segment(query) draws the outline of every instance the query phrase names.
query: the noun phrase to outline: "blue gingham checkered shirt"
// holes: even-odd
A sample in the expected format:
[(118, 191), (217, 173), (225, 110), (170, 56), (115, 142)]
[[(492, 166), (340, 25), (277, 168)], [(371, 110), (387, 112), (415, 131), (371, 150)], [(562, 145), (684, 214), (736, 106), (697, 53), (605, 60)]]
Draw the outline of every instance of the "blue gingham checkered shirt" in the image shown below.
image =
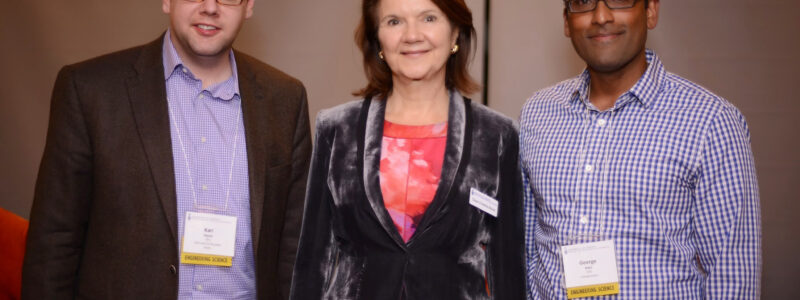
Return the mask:
[(695, 84), (666, 71), (655, 54), (647, 49), (648, 68), (639, 81), (608, 110), (598, 111), (586, 98), (590, 78), (587, 70), (577, 77), (535, 93), (523, 107), (520, 123), (521, 161), (525, 187), (526, 243), (529, 296), (534, 299), (566, 299), (560, 246), (582, 242), (610, 239), (614, 241), (620, 282), (620, 294), (599, 299), (758, 299), (760, 294), (761, 240), (759, 197), (748, 127), (742, 114), (730, 103)]
[[(235, 60), (231, 51), (230, 58), (232, 76), (227, 80), (204, 89), (200, 80), (196, 78), (188, 67), (184, 66), (173, 45), (168, 31), (164, 38), (163, 57), (167, 96), (169, 100), (171, 136), (176, 188), (179, 240), (182, 240), (185, 228), (186, 215), (188, 211), (220, 214), (237, 217), (235, 251), (232, 267), (222, 267), (181, 264), (179, 268), (178, 299), (256, 299), (254, 258), (250, 224), (249, 180), (244, 126), (240, 112), (241, 104)], [(194, 206), (193, 188), (198, 206), (224, 209), (228, 188), (230, 192), (226, 211), (205, 210)], [(234, 139), (236, 139), (235, 158), (232, 163)], [(189, 169), (193, 178), (189, 182)], [(188, 155), (188, 165), (184, 154)]]

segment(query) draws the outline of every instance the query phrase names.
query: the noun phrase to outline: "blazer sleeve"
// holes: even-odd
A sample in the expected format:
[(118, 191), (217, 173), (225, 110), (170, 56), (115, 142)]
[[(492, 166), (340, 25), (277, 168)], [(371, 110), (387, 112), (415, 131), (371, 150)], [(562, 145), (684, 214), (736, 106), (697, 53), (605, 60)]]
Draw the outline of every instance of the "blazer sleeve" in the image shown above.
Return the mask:
[(489, 247), (490, 270), (492, 286), (491, 290), (493, 299), (525, 299), (524, 236), (522, 200), (521, 177), (518, 166), (518, 137), (513, 127), (504, 134), (500, 157), (500, 173), (498, 193), (499, 209), (497, 221)]
[(307, 96), (305, 88), (301, 88), (301, 93), (299, 101), (301, 107), (296, 118), (296, 128), (293, 139), (292, 164), (291, 178), (289, 182), (287, 202), (279, 253), (279, 275), (282, 300), (289, 297), (293, 271), (295, 262), (303, 214), (305, 193), (311, 152), (311, 145), (309, 128)]
[(302, 228), (292, 284), (290, 299), (306, 299), (311, 300), (322, 299), (326, 277), (332, 267), (330, 263), (330, 251), (333, 245), (332, 222), (332, 196), (327, 184), (331, 145), (328, 141), (324, 123), (319, 116), (316, 122), (316, 134), (306, 195), (306, 200)]
[(59, 71), (52, 95), (49, 124), (45, 148), (38, 175), (30, 218), (30, 224), (23, 266), (22, 299), (71, 299), (75, 297), (77, 272), (83, 250), (86, 229), (92, 196), (92, 166), (93, 154), (90, 135), (86, 125), (80, 99), (75, 84), (76, 80), (73, 70), (68, 66)]

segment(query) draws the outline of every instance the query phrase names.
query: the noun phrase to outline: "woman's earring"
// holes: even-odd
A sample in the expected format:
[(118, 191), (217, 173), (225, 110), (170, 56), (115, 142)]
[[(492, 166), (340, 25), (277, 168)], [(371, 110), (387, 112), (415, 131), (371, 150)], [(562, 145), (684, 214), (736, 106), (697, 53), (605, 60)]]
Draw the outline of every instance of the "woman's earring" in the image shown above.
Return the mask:
[(453, 46), (451, 50), (451, 54), (454, 54), (458, 52), (459, 48), (459, 47), (457, 44)]
[(378, 55), (381, 60), (385, 60), (384, 57), (383, 51), (379, 51)]

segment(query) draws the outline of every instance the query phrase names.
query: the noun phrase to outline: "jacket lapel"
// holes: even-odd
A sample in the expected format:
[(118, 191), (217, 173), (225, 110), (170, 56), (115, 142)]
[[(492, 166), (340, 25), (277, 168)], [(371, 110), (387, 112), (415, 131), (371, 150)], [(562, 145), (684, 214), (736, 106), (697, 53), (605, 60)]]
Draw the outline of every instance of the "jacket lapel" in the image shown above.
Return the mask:
[[(385, 110), (385, 101), (372, 101), (366, 98), (362, 111), (360, 123), (363, 133), (359, 133), (363, 140), (359, 145), (359, 155), (363, 155), (363, 183), (367, 199), (375, 215), (383, 228), (402, 249), (407, 249), (407, 245), (403, 240), (395, 226), (385, 206), (380, 185), (380, 178), (379, 174)], [(408, 242), (408, 246), (412, 244), (419, 234), (425, 231), (431, 222), (445, 214), (443, 208), (447, 201), (456, 178), (463, 172), (461, 162), (465, 152), (465, 145), (471, 133), (469, 125), (469, 100), (464, 99), (459, 93), (454, 91), (451, 95), (448, 116), (448, 130), (441, 176), (433, 201), (426, 211), (416, 231)]]
[(397, 245), (402, 249), (406, 249), (406, 245), (395, 226), (394, 223), (385, 206), (380, 185), (380, 164), (384, 117), (385, 113), (385, 101), (371, 101), (371, 99), (366, 99), (362, 108), (362, 120), (360, 120), (363, 130), (363, 134), (360, 132), (359, 140), (363, 136), (363, 145), (359, 143), (359, 154), (363, 154), (363, 182), (367, 199), (374, 213), (382, 227)]
[[(161, 203), (172, 234), (173, 240), (177, 244), (177, 202), (175, 192), (174, 169), (168, 108), (162, 58), (163, 35), (158, 39), (145, 46), (139, 59), (134, 66), (136, 73), (127, 80), (128, 94), (137, 128), (144, 147), (148, 162)], [(237, 64), (247, 147), (252, 232), (253, 248), (256, 254), (259, 242), (265, 191), (265, 186), (259, 183), (265, 182), (267, 155), (266, 145), (257, 141), (264, 140), (269, 133), (267, 131), (269, 120), (258, 113), (266, 111), (263, 93), (254, 82), (254, 74), (246, 63), (238, 63), (237, 57)]]
[(437, 219), (443, 216), (447, 210), (443, 209), (449, 200), (453, 186), (457, 178), (464, 177), (461, 175), (463, 172), (462, 158), (469, 155), (469, 144), (471, 140), (470, 104), (468, 99), (463, 98), (459, 92), (453, 91), (451, 95), (448, 116), (448, 125), (445, 152), (442, 165), (442, 172), (434, 198), (429, 206), (426, 210), (415, 232), (410, 239), (408, 243), (410, 245)]
[(177, 248), (177, 205), (175, 191), (174, 169), (167, 99), (162, 56), (162, 49), (163, 36), (144, 47), (137, 62), (134, 64), (135, 74), (127, 79), (127, 90), (138, 133), (143, 145), (152, 176), (172, 235), (173, 241)]
[(259, 86), (255, 82), (255, 74), (248, 63), (239, 61), (242, 54), (235, 52), (242, 103), (242, 114), (245, 130), (247, 152), (251, 217), (251, 230), (254, 255), (258, 253), (259, 239), (263, 216), (266, 185), (265, 186), (268, 160), (267, 144), (261, 141), (271, 140), (270, 135), (275, 133), (269, 131), (271, 119), (268, 114), (263, 114), (267, 111), (267, 103), (271, 102), (272, 94), (265, 95)]

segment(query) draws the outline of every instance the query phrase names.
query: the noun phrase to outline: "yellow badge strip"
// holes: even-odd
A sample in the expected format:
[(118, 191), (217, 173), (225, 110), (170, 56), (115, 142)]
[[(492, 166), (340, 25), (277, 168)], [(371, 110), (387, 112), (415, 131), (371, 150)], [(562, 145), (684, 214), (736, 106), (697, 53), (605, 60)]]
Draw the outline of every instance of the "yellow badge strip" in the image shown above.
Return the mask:
[(206, 265), (212, 266), (231, 267), (232, 265), (232, 257), (220, 256), (203, 254), (181, 253), (181, 263), (185, 264)]
[(604, 284), (571, 288), (567, 288), (567, 293), (568, 299), (580, 298), (597, 296), (612, 295), (619, 293), (619, 283), (607, 283), (609, 284)]

